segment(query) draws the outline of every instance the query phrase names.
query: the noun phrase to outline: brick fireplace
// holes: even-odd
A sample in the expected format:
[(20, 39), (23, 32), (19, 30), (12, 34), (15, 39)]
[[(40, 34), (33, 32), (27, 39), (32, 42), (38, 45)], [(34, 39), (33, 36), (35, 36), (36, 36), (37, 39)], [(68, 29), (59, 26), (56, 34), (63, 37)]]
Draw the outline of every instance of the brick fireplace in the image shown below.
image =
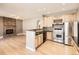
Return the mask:
[(6, 35), (9, 34), (13, 34), (14, 32), (14, 30), (12, 29), (6, 29)]
[(4, 27), (3, 31), (4, 33), (3, 32), (4, 37), (7, 36), (12, 35), (16, 35), (16, 19), (8, 18), (4, 17), (3, 23)]
[(1, 37), (14, 36), (20, 33), (23, 33), (23, 29), (22, 24), (23, 24), (23, 20), (19, 19), (12, 18), (3, 16), (0, 16), (0, 37)]

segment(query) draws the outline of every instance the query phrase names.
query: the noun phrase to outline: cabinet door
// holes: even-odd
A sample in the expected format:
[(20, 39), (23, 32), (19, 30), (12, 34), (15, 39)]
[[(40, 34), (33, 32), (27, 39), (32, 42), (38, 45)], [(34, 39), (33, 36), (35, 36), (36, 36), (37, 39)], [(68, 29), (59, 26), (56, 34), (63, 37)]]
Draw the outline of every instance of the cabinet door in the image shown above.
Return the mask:
[(39, 41), (38, 45), (42, 44), (43, 42), (43, 34), (40, 34), (39, 37)]
[(51, 32), (47, 32), (47, 38), (48, 40), (52, 40), (52, 36), (54, 36), (52, 34), (54, 33)]
[(35, 46), (38, 47), (40, 43), (40, 37), (41, 36), (37, 35), (35, 40), (36, 42), (35, 41)]
[(53, 21), (51, 17), (47, 17), (45, 18), (44, 19), (44, 27), (52, 27), (52, 25)]
[(38, 36), (36, 36), (35, 39), (35, 47), (39, 46), (38, 45)]
[(37, 48), (42, 42), (43, 44), (43, 34), (39, 34), (41, 35), (37, 35), (35, 41), (36, 43), (35, 44)]

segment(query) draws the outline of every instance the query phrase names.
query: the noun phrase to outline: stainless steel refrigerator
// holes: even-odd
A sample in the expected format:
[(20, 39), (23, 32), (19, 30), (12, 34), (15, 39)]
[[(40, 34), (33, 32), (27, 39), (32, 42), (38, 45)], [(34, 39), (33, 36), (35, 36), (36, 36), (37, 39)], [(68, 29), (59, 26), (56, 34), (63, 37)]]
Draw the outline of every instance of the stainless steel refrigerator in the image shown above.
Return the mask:
[(79, 45), (79, 22), (77, 21), (75, 21), (74, 24), (74, 40), (77, 45), (78, 47)]
[(72, 32), (71, 34), (72, 30), (72, 29), (69, 22), (65, 22), (64, 25), (64, 44), (71, 45), (71, 42), (72, 38), (71, 36)]

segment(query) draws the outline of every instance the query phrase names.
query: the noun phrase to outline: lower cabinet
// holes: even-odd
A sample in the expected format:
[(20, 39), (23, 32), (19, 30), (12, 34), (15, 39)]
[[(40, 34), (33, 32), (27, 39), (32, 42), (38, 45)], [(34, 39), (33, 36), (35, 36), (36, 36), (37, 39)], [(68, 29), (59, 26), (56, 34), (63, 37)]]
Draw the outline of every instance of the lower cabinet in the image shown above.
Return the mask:
[(52, 33), (53, 34), (52, 32), (47, 32), (47, 39), (49, 40), (53, 40), (52, 37), (53, 37)]
[(35, 31), (31, 31), (29, 30), (27, 31), (26, 32), (26, 48), (32, 51), (36, 51), (36, 50), (43, 42), (43, 33), (39, 33), (39, 31), (37, 35)]
[(43, 34), (38, 34), (40, 35), (36, 35), (35, 41), (35, 45), (36, 47), (40, 46), (43, 42)]

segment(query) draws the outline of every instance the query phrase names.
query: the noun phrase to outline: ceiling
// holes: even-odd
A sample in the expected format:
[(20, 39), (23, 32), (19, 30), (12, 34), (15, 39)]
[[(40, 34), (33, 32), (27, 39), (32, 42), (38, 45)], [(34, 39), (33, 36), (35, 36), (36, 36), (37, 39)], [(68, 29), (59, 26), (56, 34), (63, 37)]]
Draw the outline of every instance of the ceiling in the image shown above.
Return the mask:
[(17, 18), (24, 19), (28, 19), (40, 17), (43, 15), (49, 14), (53, 13), (58, 12), (69, 10), (75, 9), (79, 7), (79, 4), (77, 3), (0, 3), (0, 16), (4, 16), (16, 18), (19, 19)]

